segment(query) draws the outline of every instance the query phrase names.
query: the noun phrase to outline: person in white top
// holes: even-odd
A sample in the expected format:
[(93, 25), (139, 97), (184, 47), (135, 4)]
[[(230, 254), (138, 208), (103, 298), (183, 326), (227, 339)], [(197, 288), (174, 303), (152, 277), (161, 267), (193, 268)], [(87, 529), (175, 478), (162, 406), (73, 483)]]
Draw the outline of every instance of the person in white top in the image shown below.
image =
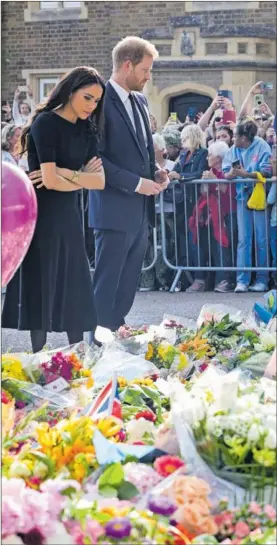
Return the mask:
[(155, 156), (157, 164), (160, 168), (165, 170), (170, 173), (173, 169), (175, 162), (169, 159), (168, 158), (168, 154), (166, 149), (166, 145), (164, 137), (159, 133), (155, 133), (153, 136), (153, 140), (154, 146)]
[(19, 86), (15, 92), (13, 104), (13, 119), (15, 124), (20, 127), (24, 126), (30, 119), (30, 115), (31, 116), (35, 109), (35, 104), (33, 98), (32, 90), (27, 87)]
[(14, 124), (8, 124), (1, 130), (1, 140), (2, 158), (2, 162), (8, 162), (18, 166), (27, 172), (28, 170), (28, 163), (26, 157), (20, 156), (19, 151), (19, 140), (21, 132), (21, 129)]

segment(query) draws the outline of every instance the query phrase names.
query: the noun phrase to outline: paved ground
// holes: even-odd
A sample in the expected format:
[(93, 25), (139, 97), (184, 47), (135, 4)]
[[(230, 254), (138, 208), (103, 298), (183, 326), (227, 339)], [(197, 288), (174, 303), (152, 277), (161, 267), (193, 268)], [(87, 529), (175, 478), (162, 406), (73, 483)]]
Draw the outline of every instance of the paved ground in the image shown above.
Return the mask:
[[(183, 292), (174, 294), (155, 292), (142, 292), (137, 294), (133, 308), (128, 317), (128, 323), (132, 325), (151, 324), (149, 323), (157, 324), (161, 322), (164, 314), (173, 314), (184, 317), (196, 319), (203, 305), (207, 303), (223, 303), (230, 307), (235, 307), (244, 311), (251, 310), (255, 302), (260, 298), (259, 295), (249, 293), (245, 294), (237, 294), (231, 293), (223, 294), (219, 294), (212, 292), (207, 292), (199, 294), (187, 294)], [(9, 350), (16, 351), (31, 350), (29, 333), (3, 329), (2, 332), (2, 352)], [(48, 344), (55, 348), (66, 345), (67, 339), (65, 334), (57, 334), (55, 333), (48, 336)]]

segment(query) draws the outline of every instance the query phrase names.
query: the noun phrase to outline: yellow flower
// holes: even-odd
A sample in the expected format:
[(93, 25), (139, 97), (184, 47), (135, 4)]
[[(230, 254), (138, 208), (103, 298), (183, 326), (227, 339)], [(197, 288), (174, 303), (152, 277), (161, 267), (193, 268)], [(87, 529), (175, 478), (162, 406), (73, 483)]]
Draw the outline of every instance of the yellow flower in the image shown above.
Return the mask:
[(179, 359), (178, 370), (183, 370), (188, 365), (189, 361), (188, 357), (185, 354), (181, 353), (180, 354)]
[(152, 344), (150, 343), (148, 343), (148, 349), (145, 355), (145, 359), (149, 361), (153, 358), (154, 354), (154, 348)]
[(5, 354), (7, 355), (2, 355), (2, 379), (5, 378), (9, 378), (18, 380), (23, 381), (29, 381), (28, 377), (24, 371), (21, 363), (20, 360), (14, 358), (14, 356)]
[(93, 387), (94, 383), (94, 379), (91, 377), (87, 379), (86, 383), (86, 387), (89, 389)]
[(97, 426), (98, 430), (107, 438), (114, 436), (121, 430), (122, 426), (116, 418), (112, 417), (107, 417), (103, 419), (99, 421), (98, 420)]
[(123, 388), (127, 386), (128, 385), (128, 381), (123, 377), (118, 377), (118, 384), (119, 388)]
[(253, 451), (254, 456), (254, 460), (259, 464), (265, 467), (274, 467), (276, 463), (276, 453), (275, 451), (266, 449), (258, 450), (254, 448)]
[(153, 386), (154, 382), (151, 378), (147, 377), (146, 378), (142, 378), (134, 379), (134, 380), (129, 383), (132, 384), (133, 384), (145, 386)]
[(162, 360), (164, 360), (166, 358), (168, 351), (170, 347), (166, 345), (162, 344), (160, 344), (158, 348), (158, 357)]

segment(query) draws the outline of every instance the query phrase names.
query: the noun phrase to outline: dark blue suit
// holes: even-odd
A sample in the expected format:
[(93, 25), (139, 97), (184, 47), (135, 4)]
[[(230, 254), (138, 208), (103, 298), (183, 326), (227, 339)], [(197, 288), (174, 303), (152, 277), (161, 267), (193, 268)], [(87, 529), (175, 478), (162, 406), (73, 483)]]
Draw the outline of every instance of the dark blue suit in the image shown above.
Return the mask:
[(134, 192), (141, 177), (154, 179), (155, 165), (155, 158), (151, 131), (147, 114), (145, 110), (146, 100), (143, 95), (135, 92), (136, 104), (142, 116), (146, 131), (148, 143), (148, 149), (141, 147), (131, 121), (123, 103), (111, 84), (107, 83), (104, 106), (105, 120), (105, 133), (99, 149), (105, 171), (106, 183), (104, 191), (90, 191), (89, 200), (89, 210), (90, 226), (95, 229), (96, 241), (96, 268), (93, 281), (98, 320), (99, 325), (115, 330), (122, 325), (133, 303), (147, 245), (148, 229), (149, 221), (154, 226), (155, 210), (153, 197), (147, 197)]

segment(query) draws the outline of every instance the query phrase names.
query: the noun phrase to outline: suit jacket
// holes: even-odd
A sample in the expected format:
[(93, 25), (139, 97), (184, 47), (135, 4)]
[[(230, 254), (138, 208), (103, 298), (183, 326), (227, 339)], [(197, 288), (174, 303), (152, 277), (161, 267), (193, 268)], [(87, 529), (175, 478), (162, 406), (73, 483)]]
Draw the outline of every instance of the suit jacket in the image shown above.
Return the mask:
[(97, 229), (108, 229), (120, 231), (130, 231), (135, 230), (139, 227), (146, 215), (153, 226), (155, 222), (155, 215), (154, 198), (134, 193), (141, 177), (154, 179), (155, 167), (155, 156), (150, 125), (146, 109), (147, 105), (145, 97), (139, 93), (135, 93), (138, 105), (144, 120), (148, 141), (149, 160), (146, 160), (140, 147), (137, 136), (125, 107), (112, 85), (107, 82), (104, 103), (105, 126), (104, 137), (99, 146), (99, 154), (102, 160), (105, 172), (106, 183), (103, 191), (90, 191), (89, 200), (89, 218), (90, 226)]

